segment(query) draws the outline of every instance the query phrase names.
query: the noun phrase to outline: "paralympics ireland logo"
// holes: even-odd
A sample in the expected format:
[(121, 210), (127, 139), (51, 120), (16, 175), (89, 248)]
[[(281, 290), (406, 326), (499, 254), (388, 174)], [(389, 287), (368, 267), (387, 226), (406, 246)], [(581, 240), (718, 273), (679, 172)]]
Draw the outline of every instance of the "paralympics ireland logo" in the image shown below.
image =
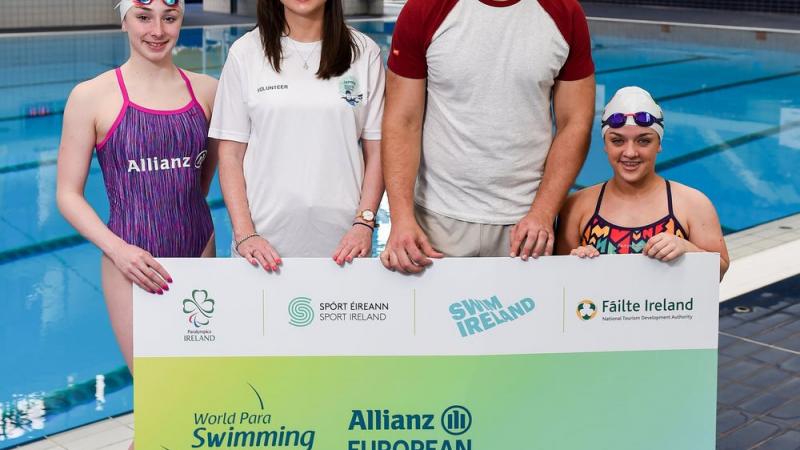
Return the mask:
[(289, 318), (290, 316), (289, 324), (297, 327), (304, 327), (310, 325), (314, 319), (314, 312), (311, 299), (304, 297), (298, 297), (290, 301), (288, 308)]
[(209, 297), (206, 290), (193, 290), (191, 298), (184, 299), (182, 303), (183, 309), (183, 313), (188, 314), (188, 321), (196, 328), (200, 328), (209, 324), (215, 309), (215, 300)]

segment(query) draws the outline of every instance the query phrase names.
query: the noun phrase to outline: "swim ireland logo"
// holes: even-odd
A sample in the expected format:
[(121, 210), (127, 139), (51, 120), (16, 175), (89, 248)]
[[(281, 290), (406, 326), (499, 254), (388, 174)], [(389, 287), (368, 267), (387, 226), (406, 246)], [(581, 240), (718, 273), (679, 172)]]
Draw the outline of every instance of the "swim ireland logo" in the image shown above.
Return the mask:
[(460, 337), (466, 337), (485, 332), (497, 327), (514, 321), (523, 316), (530, 314), (535, 308), (535, 300), (526, 297), (505, 307), (497, 295), (490, 298), (466, 299), (451, 304), (448, 309), (452, 319), (456, 324)]
[(597, 315), (597, 307), (592, 301), (587, 299), (580, 302), (577, 307), (576, 313), (579, 319), (586, 321), (590, 320)]
[(310, 325), (314, 319), (314, 312), (311, 299), (304, 297), (297, 297), (290, 301), (288, 308), (289, 318), (290, 316), (289, 324), (297, 327), (304, 327)]
[(200, 328), (209, 324), (215, 309), (215, 299), (209, 298), (207, 290), (193, 290), (191, 298), (184, 299), (182, 303), (183, 309), (183, 313), (188, 314), (188, 321), (196, 328)]

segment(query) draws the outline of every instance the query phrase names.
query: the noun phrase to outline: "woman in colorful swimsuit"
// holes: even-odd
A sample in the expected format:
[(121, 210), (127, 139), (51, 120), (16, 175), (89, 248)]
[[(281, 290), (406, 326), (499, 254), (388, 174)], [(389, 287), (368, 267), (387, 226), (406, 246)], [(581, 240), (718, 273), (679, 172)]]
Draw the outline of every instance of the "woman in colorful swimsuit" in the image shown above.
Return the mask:
[[(154, 258), (214, 256), (214, 236), (210, 211), (205, 200), (216, 165), (216, 149), (207, 143), (207, 128), (216, 88), (216, 80), (208, 76), (181, 71), (172, 61), (172, 52), (179, 35), (184, 7), (182, 0), (124, 0), (119, 4), (123, 29), (128, 33), (131, 57), (122, 66), (76, 86), (69, 97), (65, 111), (58, 164), (57, 201), (61, 213), (81, 234), (102, 250), (102, 285), (113, 328), (128, 366), (132, 369), (132, 283), (151, 293), (163, 294), (172, 281), (170, 275)], [(84, 196), (84, 188), (95, 148), (108, 194), (110, 213), (108, 224), (104, 224)]]
[(376, 211), (384, 189), (380, 158), (381, 123), (383, 107), (384, 71), (378, 45), (367, 36), (348, 27), (343, 20), (342, 0), (259, 0), (257, 4), (257, 27), (237, 40), (231, 47), (220, 80), (209, 136), (220, 140), (220, 182), (233, 229), (233, 253), (268, 271), (278, 270), (283, 257), (330, 257), (339, 265), (370, 254)]
[(649, 93), (638, 87), (626, 87), (618, 91), (605, 108), (602, 118), (602, 133), (609, 162), (613, 170), (613, 177), (606, 182), (580, 190), (568, 198), (560, 214), (557, 241), (558, 253), (576, 255), (583, 258), (607, 254), (628, 254), (639, 253), (666, 262), (673, 260), (688, 252), (716, 252), (720, 254), (720, 279), (728, 268), (729, 258), (716, 211), (709, 199), (698, 190), (660, 177), (655, 171), (656, 156), (660, 152), (664, 131), (664, 120), (662, 110), (653, 100)]

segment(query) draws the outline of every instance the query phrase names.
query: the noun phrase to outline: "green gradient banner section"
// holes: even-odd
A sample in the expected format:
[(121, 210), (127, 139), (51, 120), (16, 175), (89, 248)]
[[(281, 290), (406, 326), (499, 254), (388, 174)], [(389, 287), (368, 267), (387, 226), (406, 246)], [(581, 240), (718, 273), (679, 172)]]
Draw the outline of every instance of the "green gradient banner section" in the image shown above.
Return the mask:
[[(328, 357), (136, 358), (135, 409), (148, 412), (136, 416), (136, 448), (180, 450), (197, 448), (315, 448), (323, 450), (424, 450), (455, 448), (482, 450), (583, 450), (594, 449), (637, 450), (714, 449), (717, 350), (671, 351), (623, 352), (497, 356), (395, 357)], [(455, 404), (472, 416), (468, 429), (445, 430), (444, 411)], [(375, 430), (377, 415), (389, 418), (389, 424), (422, 429)], [(249, 445), (259, 431), (264, 439), (274, 438), (265, 445)], [(225, 423), (208, 424), (214, 418)], [(280, 445), (282, 439), (292, 445)]]

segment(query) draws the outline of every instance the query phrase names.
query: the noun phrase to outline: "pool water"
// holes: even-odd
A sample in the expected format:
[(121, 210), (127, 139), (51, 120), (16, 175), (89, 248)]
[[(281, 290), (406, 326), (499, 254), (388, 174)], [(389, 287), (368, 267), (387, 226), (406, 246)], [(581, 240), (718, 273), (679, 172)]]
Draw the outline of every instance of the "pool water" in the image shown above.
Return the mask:
[[(1, 329), (0, 374), (0, 449), (132, 409), (132, 387), (107, 319), (99, 282), (99, 251), (79, 237), (58, 213), (55, 203), (56, 160), (65, 99), (74, 85), (121, 64), (127, 57), (127, 38), (116, 31), (0, 38), (0, 270), (0, 285), (8, 295), (0, 304)], [(794, 174), (800, 166), (800, 65), (795, 55), (594, 36), (593, 42), (598, 84), (598, 112), (618, 87), (638, 85), (650, 90), (665, 110), (666, 133), (657, 169), (665, 177), (699, 188), (714, 201), (726, 234), (800, 212), (800, 179)], [(249, 29), (232, 27), (185, 29), (174, 58), (181, 67), (218, 77), (230, 44)], [(595, 127), (589, 156), (575, 187), (586, 186), (606, 180), (612, 174), (602, 149), (599, 127)], [(230, 227), (217, 182), (208, 195), (216, 228), (218, 255), (229, 256)], [(100, 170), (95, 160), (92, 164), (85, 194), (103, 218), (109, 211)], [(386, 50), (394, 23), (378, 21), (355, 23)], [(380, 227), (374, 247), (378, 251), (389, 233), (388, 212), (384, 203), (379, 215)]]

